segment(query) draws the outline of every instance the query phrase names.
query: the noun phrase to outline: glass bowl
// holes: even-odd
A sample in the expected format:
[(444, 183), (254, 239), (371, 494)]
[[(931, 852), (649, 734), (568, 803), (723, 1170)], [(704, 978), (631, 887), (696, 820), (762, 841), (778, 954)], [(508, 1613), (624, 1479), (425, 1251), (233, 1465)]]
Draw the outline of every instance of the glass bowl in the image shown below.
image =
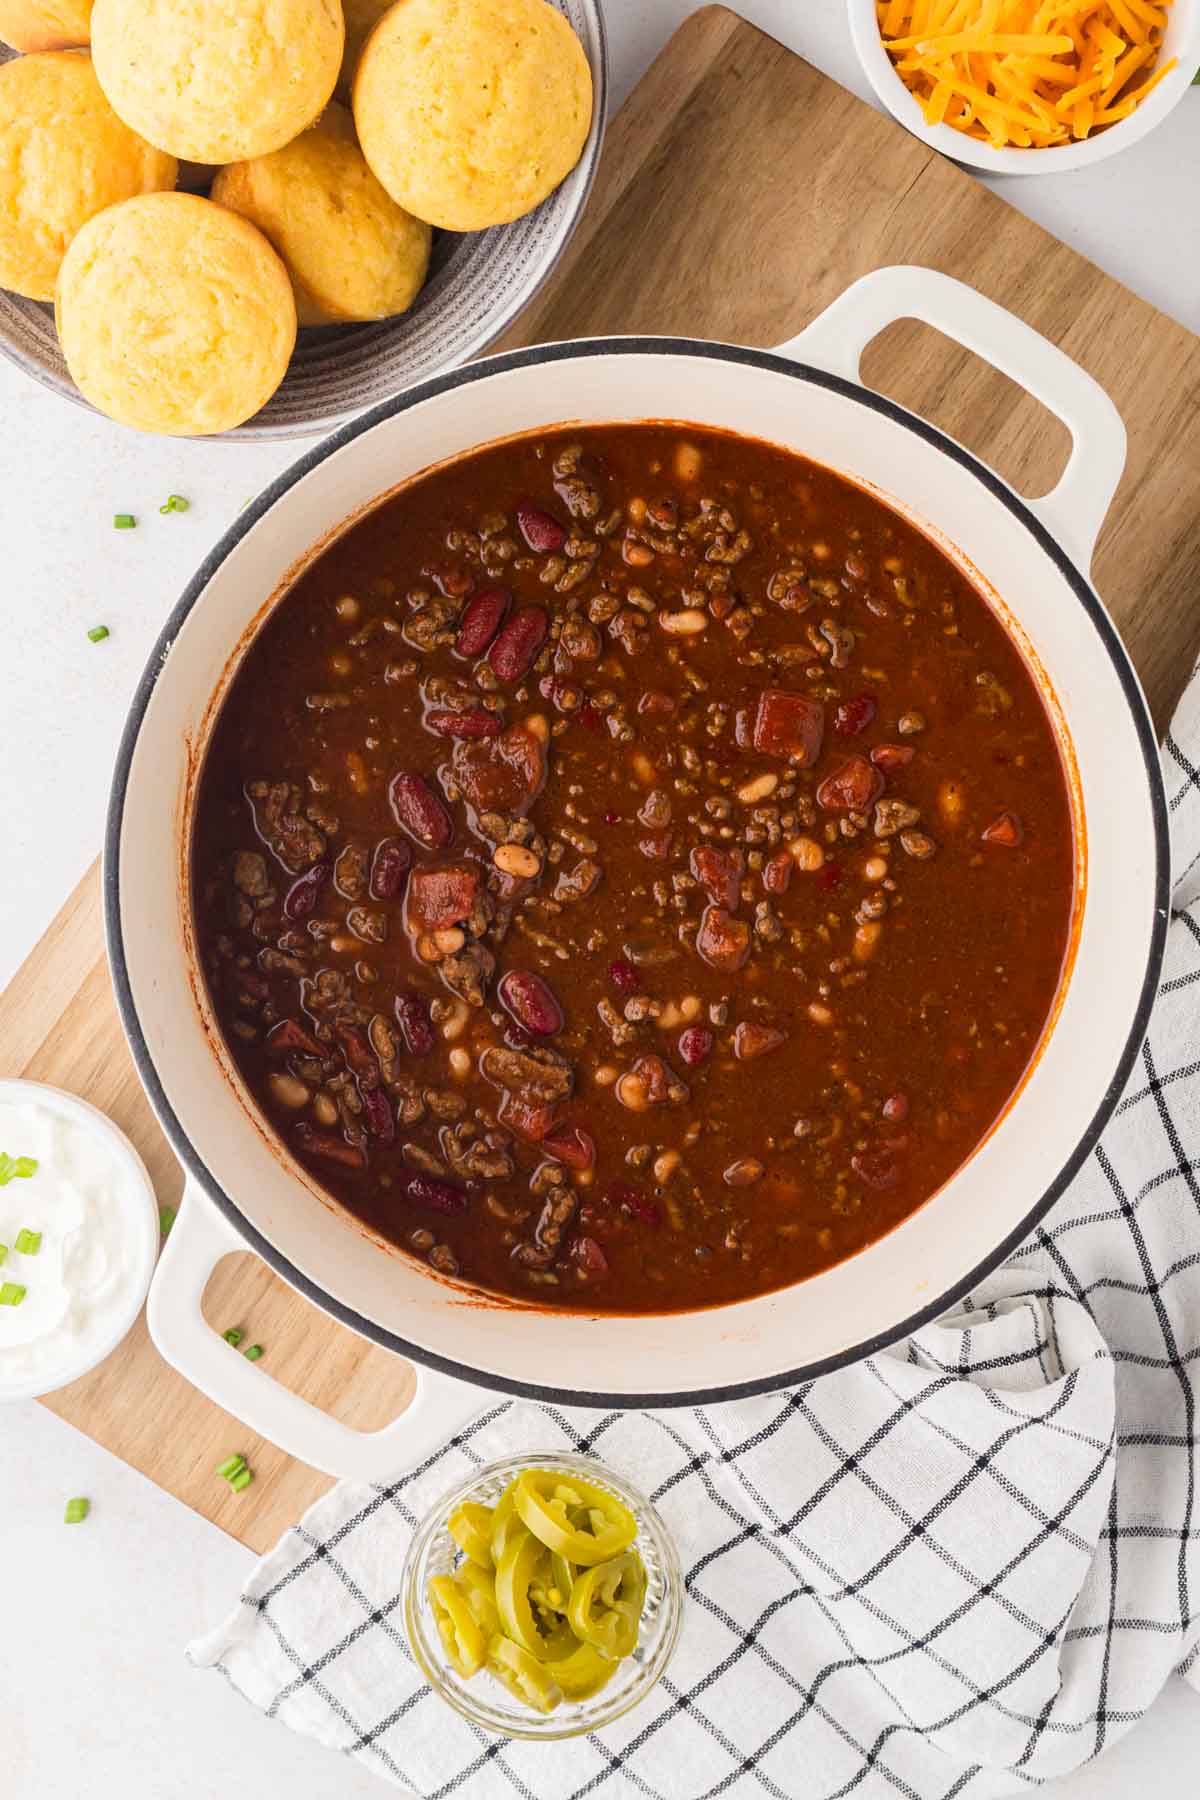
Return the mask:
[[(657, 1512), (637, 1489), (602, 1462), (580, 1455), (528, 1453), (490, 1463), (443, 1495), (415, 1531), (402, 1574), (402, 1607), (407, 1636), (417, 1662), (432, 1690), (468, 1720), (493, 1733), (529, 1740), (557, 1740), (587, 1733), (613, 1722), (645, 1698), (665, 1671), (677, 1641), (682, 1617), (683, 1581), (675, 1549)], [(582, 1477), (612, 1493), (633, 1512), (639, 1529), (636, 1544), (645, 1565), (648, 1581), (637, 1646), (603, 1690), (583, 1701), (564, 1700), (555, 1711), (544, 1715), (522, 1705), (484, 1669), (467, 1681), (449, 1664), (427, 1595), (429, 1577), (451, 1572), (463, 1558), (447, 1528), (449, 1513), (466, 1500), (494, 1506), (509, 1482), (526, 1467)]]

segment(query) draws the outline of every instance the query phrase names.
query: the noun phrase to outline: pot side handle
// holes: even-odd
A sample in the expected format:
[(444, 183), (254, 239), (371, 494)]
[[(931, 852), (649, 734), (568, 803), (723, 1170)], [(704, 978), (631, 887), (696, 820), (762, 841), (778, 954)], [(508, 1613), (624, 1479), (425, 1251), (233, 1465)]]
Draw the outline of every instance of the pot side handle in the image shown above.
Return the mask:
[(1126, 463), (1126, 434), (1122, 418), (1104, 389), (1066, 354), (1030, 326), (970, 286), (940, 272), (916, 265), (899, 265), (874, 270), (851, 285), (797, 336), (778, 346), (776, 352), (861, 384), (860, 359), (867, 345), (889, 324), (911, 317), (934, 327), (1008, 376), (1054, 413), (1070, 431), (1073, 449), (1059, 484), (1043, 497), (1024, 501), (1085, 575), (1089, 572), (1096, 540)]
[(367, 1433), (344, 1425), (289, 1390), (227, 1342), (202, 1316), (202, 1296), (216, 1264), (228, 1253), (246, 1251), (247, 1245), (191, 1180), (160, 1257), (147, 1300), (147, 1324), (158, 1352), (197, 1389), (252, 1430), (296, 1459), (336, 1477), (381, 1484), (417, 1464), (452, 1437), (457, 1428), (487, 1403), (483, 1391), (428, 1369), (416, 1369), (416, 1392), (408, 1408), (385, 1428)]

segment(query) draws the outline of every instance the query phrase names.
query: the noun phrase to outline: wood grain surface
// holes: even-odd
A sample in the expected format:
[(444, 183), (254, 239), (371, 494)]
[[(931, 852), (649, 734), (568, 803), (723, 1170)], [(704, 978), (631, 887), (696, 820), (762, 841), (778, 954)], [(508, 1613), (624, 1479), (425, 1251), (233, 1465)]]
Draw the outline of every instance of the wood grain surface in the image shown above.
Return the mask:
[[(1161, 725), (1200, 645), (1195, 572), (1200, 565), (1200, 342), (880, 115), (724, 8), (709, 8), (687, 21), (613, 122), (596, 191), (566, 259), (508, 344), (610, 332), (669, 332), (769, 346), (792, 336), (859, 274), (891, 262), (920, 262), (966, 278), (1060, 344), (1110, 390), (1129, 427), (1129, 467), (1101, 541), (1094, 576), (1132, 651)], [(209, 1403), (160, 1361), (141, 1326), (95, 1374), (45, 1401), (56, 1412), (254, 1549), (265, 1549), (327, 1485), (325, 1478), (279, 1454)], [(139, 1087), (117, 1020), (103, 954), (98, 874), (90, 872), (7, 991), (0, 1007), (0, 1073), (44, 1080), (86, 1095), (127, 1131), (145, 1159), (164, 1203), (176, 1203), (182, 1180)], [(1066, 433), (1006, 379), (928, 330), (907, 323), (891, 328), (867, 353), (865, 378), (964, 441), (1028, 495), (1048, 490), (1064, 463)], [(289, 1385), (358, 1426), (376, 1427), (402, 1407), (412, 1388), (408, 1366), (323, 1317), (247, 1255), (224, 1261), (210, 1283), (205, 1312), (218, 1328), (239, 1325), (266, 1347), (267, 1367)], [(258, 1478), (240, 1497), (212, 1474), (216, 1463), (234, 1449), (247, 1455)]]

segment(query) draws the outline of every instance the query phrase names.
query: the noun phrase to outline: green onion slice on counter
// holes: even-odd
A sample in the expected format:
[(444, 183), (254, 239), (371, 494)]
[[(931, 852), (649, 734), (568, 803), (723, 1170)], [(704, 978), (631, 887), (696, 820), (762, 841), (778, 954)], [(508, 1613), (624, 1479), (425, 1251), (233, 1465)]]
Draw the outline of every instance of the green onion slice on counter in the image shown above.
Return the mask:
[(113, 517), (113, 525), (115, 529), (133, 529), (136, 525), (136, 517), (130, 513), (116, 513)]
[(76, 1497), (68, 1500), (65, 1510), (64, 1519), (65, 1523), (70, 1524), (80, 1523), (87, 1518), (90, 1508), (90, 1501), (84, 1497)]

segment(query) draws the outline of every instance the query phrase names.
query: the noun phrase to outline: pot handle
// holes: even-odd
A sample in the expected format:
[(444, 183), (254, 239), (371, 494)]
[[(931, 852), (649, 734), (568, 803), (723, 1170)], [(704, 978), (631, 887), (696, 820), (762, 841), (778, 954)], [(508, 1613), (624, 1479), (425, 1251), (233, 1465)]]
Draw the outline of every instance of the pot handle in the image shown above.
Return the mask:
[(468, 1418), (478, 1413), (486, 1402), (483, 1391), (425, 1368), (416, 1369), (416, 1392), (406, 1411), (382, 1429), (368, 1433), (346, 1426), (292, 1392), (225, 1341), (203, 1318), (201, 1302), (215, 1265), (228, 1253), (247, 1250), (247, 1244), (191, 1180), (160, 1257), (147, 1300), (147, 1322), (151, 1336), (162, 1357), (208, 1398), (289, 1455), (331, 1475), (368, 1483), (383, 1483), (442, 1446)]
[(1104, 389), (1073, 360), (1033, 328), (973, 288), (941, 272), (914, 264), (877, 269), (852, 284), (797, 336), (778, 346), (776, 352), (861, 384), (861, 354), (876, 335), (899, 318), (914, 318), (934, 327), (1017, 382), (1060, 419), (1072, 436), (1071, 454), (1059, 483), (1047, 495), (1024, 502), (1085, 574), (1089, 571), (1096, 540), (1121, 476), (1126, 456), (1126, 434), (1122, 418)]

